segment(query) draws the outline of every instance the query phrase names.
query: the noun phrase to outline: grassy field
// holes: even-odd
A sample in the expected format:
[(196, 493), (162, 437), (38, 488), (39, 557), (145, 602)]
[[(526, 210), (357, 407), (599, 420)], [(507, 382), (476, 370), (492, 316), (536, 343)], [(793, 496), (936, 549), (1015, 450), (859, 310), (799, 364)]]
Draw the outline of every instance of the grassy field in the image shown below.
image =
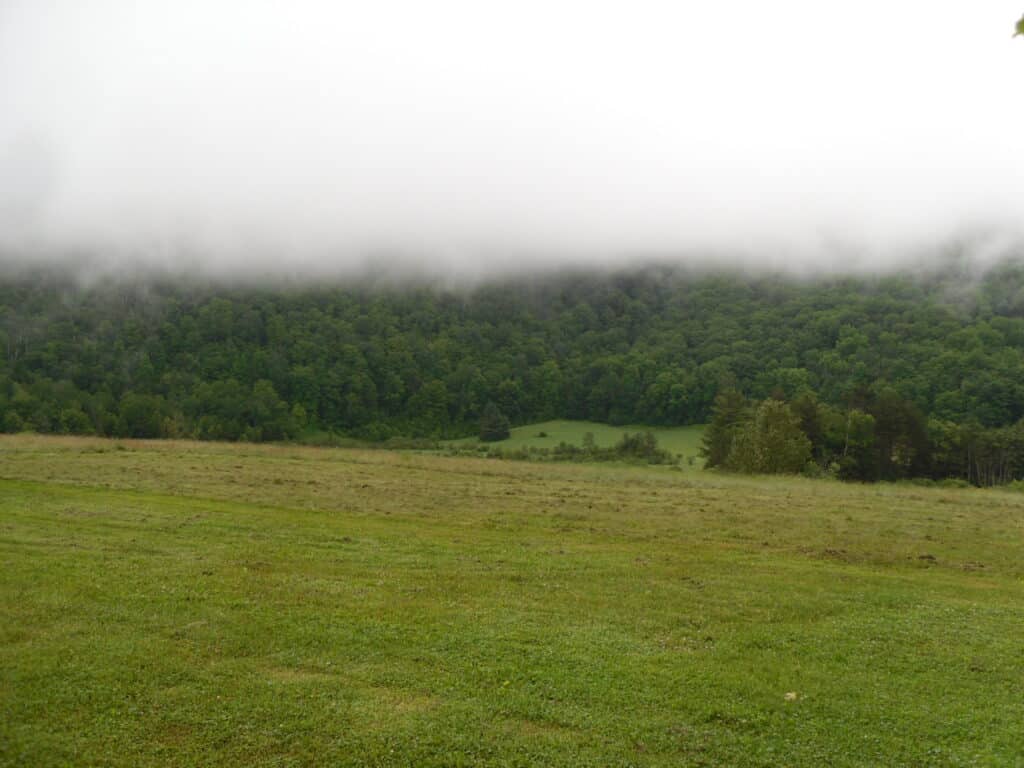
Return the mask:
[(647, 766), (1020, 766), (1024, 760), (1024, 496), (994, 491), (854, 485), (796, 479), (735, 478), (663, 469), (511, 462), (352, 450), (0, 437), (0, 764), (8, 766), (104, 765)]
[[(594, 434), (595, 443), (600, 447), (613, 447), (626, 432), (653, 432), (660, 446), (683, 458), (684, 467), (688, 456), (698, 457), (704, 426), (673, 427), (617, 426), (585, 421), (556, 420), (512, 428), (509, 439), (488, 444), (512, 450), (528, 447), (552, 448), (562, 442), (580, 446), (587, 432)], [(479, 442), (475, 437), (452, 442), (463, 444)], [(699, 457), (695, 463), (700, 463)]]

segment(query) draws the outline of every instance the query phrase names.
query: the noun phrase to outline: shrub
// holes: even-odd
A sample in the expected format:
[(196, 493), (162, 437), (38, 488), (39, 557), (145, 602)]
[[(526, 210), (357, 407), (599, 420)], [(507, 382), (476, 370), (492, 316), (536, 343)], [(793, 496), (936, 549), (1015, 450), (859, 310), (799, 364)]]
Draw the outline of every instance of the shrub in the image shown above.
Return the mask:
[(649, 432), (631, 434), (625, 433), (613, 450), (613, 457), (627, 459), (641, 459), (651, 463), (666, 464), (675, 463), (675, 459), (671, 452), (659, 447), (655, 436)]

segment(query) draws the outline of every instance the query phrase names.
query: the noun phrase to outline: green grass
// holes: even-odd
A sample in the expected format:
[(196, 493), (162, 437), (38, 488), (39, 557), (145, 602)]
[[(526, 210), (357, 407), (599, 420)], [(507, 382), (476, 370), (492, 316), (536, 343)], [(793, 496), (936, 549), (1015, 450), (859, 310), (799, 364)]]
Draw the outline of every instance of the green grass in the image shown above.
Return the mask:
[[(658, 440), (659, 446), (683, 458), (698, 456), (704, 425), (681, 427), (649, 427), (640, 425), (618, 426), (582, 421), (556, 420), (512, 428), (509, 439), (488, 444), (511, 450), (530, 447), (552, 448), (563, 442), (581, 446), (585, 434), (589, 432), (594, 435), (595, 443), (600, 447), (613, 447), (626, 432), (652, 432)], [(475, 437), (451, 442), (462, 444), (479, 443)]]
[(0, 437), (0, 761), (1, 765), (740, 766), (1011, 766), (1024, 764), (1024, 495), (981, 490), (852, 485), (799, 479), (741, 478), (649, 468), (491, 461), (371, 451)]

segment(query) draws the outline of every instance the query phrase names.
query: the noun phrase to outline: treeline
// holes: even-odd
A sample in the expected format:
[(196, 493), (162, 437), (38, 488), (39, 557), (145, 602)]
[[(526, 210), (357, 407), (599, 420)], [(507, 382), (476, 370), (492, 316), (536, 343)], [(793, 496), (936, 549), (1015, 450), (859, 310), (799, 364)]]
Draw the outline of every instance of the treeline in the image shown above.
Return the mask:
[[(553, 447), (525, 446), (510, 449), (484, 443), (450, 444), (445, 448), (449, 456), (480, 456), (489, 458), (536, 461), (589, 462), (611, 462), (653, 465), (677, 465), (681, 457), (674, 456), (671, 451), (660, 447), (654, 434), (648, 431), (635, 433), (625, 432), (616, 444), (608, 447), (597, 446), (593, 433), (588, 432), (583, 435), (581, 446), (563, 441)], [(690, 457), (691, 465), (695, 457)]]
[(1024, 266), (1014, 261), (978, 275), (951, 261), (928, 274), (805, 280), (657, 267), (612, 273), (577, 273), (496, 282), (461, 291), (420, 285), (400, 289), (365, 284), (231, 286), (165, 279), (106, 281), (84, 286), (49, 271), (0, 278), (0, 430), (233, 440), (286, 440), (335, 434), (377, 441), (399, 436), (438, 439), (477, 434), (488, 402), (513, 425), (558, 418), (584, 419), (614, 424), (678, 425), (708, 422), (716, 395), (730, 389), (760, 402), (776, 391), (791, 400), (801, 391), (815, 391), (820, 401), (845, 413), (890, 390), (930, 420), (986, 430), (1013, 426), (1024, 416)]
[(751, 401), (733, 389), (717, 395), (711, 420), (706, 430), (701, 451), (707, 467), (749, 473), (799, 473), (857, 481), (898, 480), (911, 478), (954, 479), (980, 486), (994, 486), (1024, 479), (1024, 419), (1005, 427), (987, 428), (975, 423), (961, 424), (934, 418), (929, 419), (912, 403), (889, 388), (877, 393), (863, 393), (856, 407), (836, 407), (821, 402), (813, 392), (805, 390), (789, 401), (781, 391), (760, 402)]

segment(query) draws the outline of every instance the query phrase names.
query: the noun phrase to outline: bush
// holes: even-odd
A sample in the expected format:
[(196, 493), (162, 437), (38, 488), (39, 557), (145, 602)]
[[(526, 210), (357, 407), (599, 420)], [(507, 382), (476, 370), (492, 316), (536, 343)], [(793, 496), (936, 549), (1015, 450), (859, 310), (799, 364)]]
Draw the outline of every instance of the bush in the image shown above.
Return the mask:
[[(651, 432), (633, 434), (625, 433), (617, 444), (610, 448), (598, 448), (593, 434), (589, 432), (584, 435), (582, 447), (570, 444), (563, 441), (549, 452), (554, 459), (573, 461), (640, 461), (651, 464), (675, 464), (676, 460), (672, 453), (659, 447), (655, 437)], [(534, 455), (545, 455), (547, 454), (537, 451)]]
[(821, 465), (811, 459), (807, 463), (801, 473), (805, 477), (813, 479), (819, 479), (826, 476), (825, 470)]
[(0, 424), (0, 431), (11, 433), (16, 433), (22, 431), (25, 427), (23, 420), (16, 411), (10, 410), (5, 413)]
[(668, 451), (659, 447), (655, 436), (650, 432), (638, 433), (633, 434), (625, 433), (613, 450), (615, 458), (644, 460), (649, 463), (664, 464), (676, 463), (675, 457)]

